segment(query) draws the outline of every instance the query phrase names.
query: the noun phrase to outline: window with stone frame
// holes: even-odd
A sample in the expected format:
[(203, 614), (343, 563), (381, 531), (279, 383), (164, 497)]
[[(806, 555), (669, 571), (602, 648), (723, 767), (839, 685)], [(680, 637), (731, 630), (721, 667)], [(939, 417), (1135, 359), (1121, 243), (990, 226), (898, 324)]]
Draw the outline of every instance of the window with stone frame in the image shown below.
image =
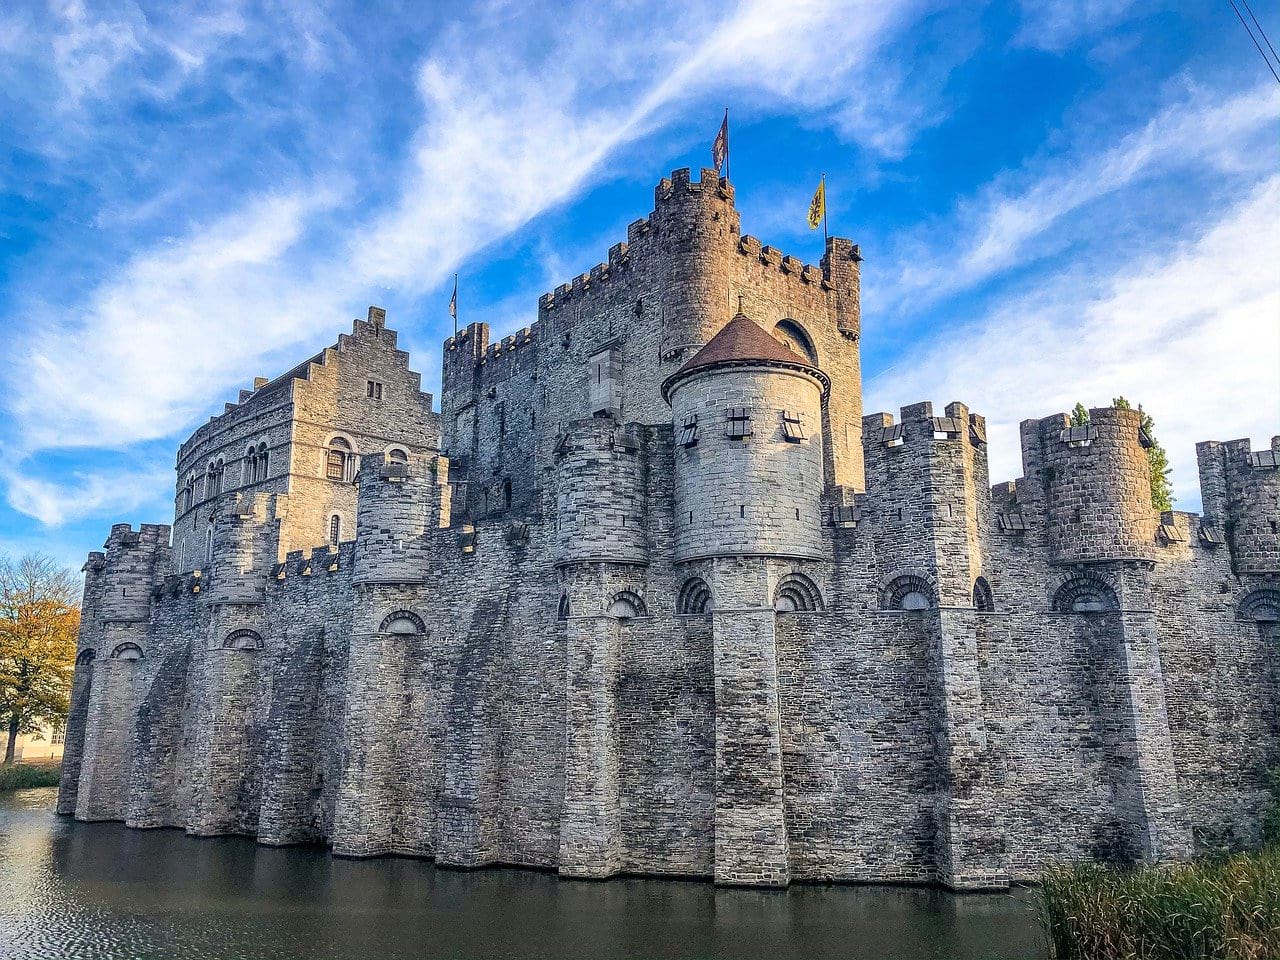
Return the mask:
[(340, 541), (341, 531), (341, 519), (339, 515), (335, 514), (330, 517), (328, 533), (328, 542), (333, 545), (337, 545)]
[(330, 442), (326, 457), (326, 477), (331, 480), (338, 481), (346, 481), (352, 479), (352, 466), (354, 459), (353, 452), (349, 443), (341, 438), (334, 438)]
[(782, 419), (783, 435), (785, 440), (798, 443), (807, 439), (802, 420), (802, 415), (797, 411), (782, 410)]
[(689, 414), (684, 417), (679, 433), (677, 441), (681, 446), (690, 447), (697, 443), (698, 435), (698, 422), (696, 414)]
[(732, 439), (744, 439), (752, 435), (751, 409), (747, 407), (733, 407), (728, 409), (726, 419), (726, 436)]
[(383, 393), (384, 385), (380, 382), (372, 380), (366, 380), (366, 387), (367, 398), (379, 401), (383, 399)]

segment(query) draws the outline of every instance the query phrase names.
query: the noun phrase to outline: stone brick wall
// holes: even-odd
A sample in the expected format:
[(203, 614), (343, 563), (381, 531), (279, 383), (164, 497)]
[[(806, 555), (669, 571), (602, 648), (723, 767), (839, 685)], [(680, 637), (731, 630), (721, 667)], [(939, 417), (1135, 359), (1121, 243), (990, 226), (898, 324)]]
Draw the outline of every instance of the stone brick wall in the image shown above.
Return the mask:
[[(541, 299), (535, 325), (491, 345), (487, 326), (475, 323), (446, 342), (439, 417), (377, 307), (326, 350), (273, 381), (260, 380), (179, 450), (178, 485), (219, 457), (229, 478), (252, 442), (271, 448), (269, 476), (178, 507), (174, 526), (113, 527), (103, 552), (90, 553), (59, 811), (82, 818), (255, 836), (264, 844), (325, 843), (341, 856), (414, 855), (465, 868), (502, 863), (559, 869), (565, 876), (677, 875), (756, 885), (809, 881), (938, 883), (962, 889), (995, 889), (1068, 859), (1173, 860), (1211, 846), (1258, 843), (1268, 768), (1280, 761), (1280, 660), (1276, 469), (1241, 442), (1200, 445), (1206, 516), (1154, 513), (1135, 411), (1091, 410), (1093, 433), (1071, 434), (1064, 414), (1023, 424), (1024, 477), (990, 487), (984, 419), (957, 402), (862, 418), (858, 363), (860, 254), (848, 240), (831, 239), (820, 267), (803, 264), (740, 232), (729, 183), (679, 170), (657, 187), (654, 210), (596, 267)], [(821, 369), (831, 386), (795, 370), (737, 364), (688, 377), (664, 403), (661, 383), (727, 322), (738, 307)], [(355, 483), (326, 479), (323, 455), (334, 436), (346, 438), (362, 461)], [(752, 437), (731, 441), (721, 419), (726, 406), (752, 407)], [(806, 440), (782, 439), (781, 410), (800, 412)], [(698, 445), (679, 442), (686, 413), (699, 414)], [(343, 517), (343, 543), (328, 545), (327, 518)], [(592, 358), (605, 357), (611, 383), (592, 382)]]

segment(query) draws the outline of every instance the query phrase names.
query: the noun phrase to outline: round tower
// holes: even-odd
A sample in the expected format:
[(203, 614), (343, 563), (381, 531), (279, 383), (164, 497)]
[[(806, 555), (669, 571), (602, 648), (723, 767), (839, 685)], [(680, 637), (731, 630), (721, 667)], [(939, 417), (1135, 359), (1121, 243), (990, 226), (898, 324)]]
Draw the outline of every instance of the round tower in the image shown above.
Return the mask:
[(639, 424), (620, 425), (611, 417), (573, 422), (558, 449), (556, 564), (585, 562), (648, 563), (648, 550), (645, 519), (647, 508), (642, 449), (644, 438)]
[(680, 561), (719, 556), (773, 556), (816, 559), (823, 556), (820, 505), (823, 488), (822, 403), (830, 385), (826, 375), (740, 313), (663, 385), (664, 396), (671, 405), (675, 438), (675, 560)]
[(718, 321), (725, 316), (740, 221), (733, 205), (733, 187), (710, 169), (702, 169), (700, 182), (691, 180), (689, 168), (674, 170), (669, 178), (664, 178), (655, 189), (655, 211), (649, 221), (666, 268), (666, 280), (661, 293), (662, 329), (660, 352), (666, 370), (673, 370), (710, 340)]
[(1238, 574), (1280, 574), (1280, 470), (1280, 437), (1273, 437), (1268, 448), (1254, 452), (1248, 438), (1223, 443), (1208, 441), (1197, 445), (1204, 515), (1205, 522), (1216, 526), (1225, 537), (1231, 551), (1234, 571)]
[(438, 515), (438, 470), (447, 469), (436, 457), (414, 454), (405, 462), (388, 461), (381, 455), (365, 456), (362, 460), (358, 478), (357, 513), (357, 531), (354, 564), (354, 577), (356, 583), (421, 583), (427, 581), (430, 547), (424, 536)]
[(1042, 480), (1052, 559), (1062, 563), (1155, 558), (1159, 515), (1151, 504), (1150, 467), (1140, 427), (1140, 411), (1115, 408), (1090, 409), (1088, 426), (1073, 426), (1065, 414), (1023, 424), (1024, 459), (1038, 467)]
[(264, 557), (265, 499), (261, 504), (253, 497), (246, 498), (238, 494), (214, 515), (211, 558), (206, 562), (210, 586), (205, 594), (206, 602), (217, 604), (242, 603), (262, 603), (265, 599), (265, 588), (269, 574), (268, 562)]
[[(97, 614), (100, 621), (106, 623), (133, 623), (148, 621), (150, 614), (151, 590), (165, 571), (158, 567), (168, 552), (169, 526), (144, 524), (135, 533), (129, 524), (117, 524), (112, 526), (105, 548), (105, 558), (93, 585), (97, 588), (98, 601)], [(86, 592), (91, 588), (87, 578)]]

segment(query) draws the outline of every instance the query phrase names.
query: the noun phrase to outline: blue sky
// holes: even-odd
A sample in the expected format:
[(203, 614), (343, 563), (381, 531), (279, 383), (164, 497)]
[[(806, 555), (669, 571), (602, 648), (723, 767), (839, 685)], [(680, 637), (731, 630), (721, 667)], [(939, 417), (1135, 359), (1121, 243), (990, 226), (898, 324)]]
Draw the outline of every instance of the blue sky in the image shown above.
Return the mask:
[[(677, 166), (703, 166), (724, 105), (732, 107), (732, 171), (745, 231), (813, 263), (822, 241), (803, 221), (818, 174), (827, 172), (832, 230), (863, 245), (863, 367), (869, 413), (920, 400), (963, 400), (990, 418), (992, 480), (1018, 476), (1017, 422), (1123, 394), (1149, 408), (1172, 459), (1179, 508), (1198, 509), (1194, 441), (1252, 436), (1256, 448), (1280, 427), (1280, 91), (1227, 4), (1079, 0), (989, 3), (475, 4), (111, 3), (21, 1), (0, 6), (0, 323), (7, 342), (0, 438), (0, 551), (42, 550), (73, 564), (102, 542), (111, 521), (169, 521), (175, 448), (182, 438), (258, 375), (275, 375), (334, 339), (369, 303), (383, 304), (434, 394), (453, 271), (460, 272), (462, 319), (488, 321), (499, 336), (532, 322), (539, 294), (591, 267), (651, 205), (653, 183)], [(1275, 5), (1254, 4), (1274, 42), (1280, 35)]]

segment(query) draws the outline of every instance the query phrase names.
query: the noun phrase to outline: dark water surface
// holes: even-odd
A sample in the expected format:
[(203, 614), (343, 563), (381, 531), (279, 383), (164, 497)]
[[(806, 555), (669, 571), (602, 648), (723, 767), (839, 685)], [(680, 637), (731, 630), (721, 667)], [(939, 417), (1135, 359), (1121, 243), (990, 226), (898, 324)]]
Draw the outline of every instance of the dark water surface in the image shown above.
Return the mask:
[(327, 960), (331, 958), (547, 958), (551, 960), (638, 958), (874, 958), (959, 960), (1037, 958), (1044, 955), (1032, 894), (955, 896), (925, 889), (802, 885), (783, 891), (718, 890), (706, 883), (639, 879), (561, 882), (552, 872), (500, 869), (466, 872), (435, 869), (430, 862), (395, 858), (361, 861), (335, 859), (319, 848), (265, 848), (243, 838), (193, 839), (176, 830), (135, 831), (118, 824), (79, 824), (53, 815), (54, 789), (0, 793), (0, 956), (20, 958), (137, 958)]

